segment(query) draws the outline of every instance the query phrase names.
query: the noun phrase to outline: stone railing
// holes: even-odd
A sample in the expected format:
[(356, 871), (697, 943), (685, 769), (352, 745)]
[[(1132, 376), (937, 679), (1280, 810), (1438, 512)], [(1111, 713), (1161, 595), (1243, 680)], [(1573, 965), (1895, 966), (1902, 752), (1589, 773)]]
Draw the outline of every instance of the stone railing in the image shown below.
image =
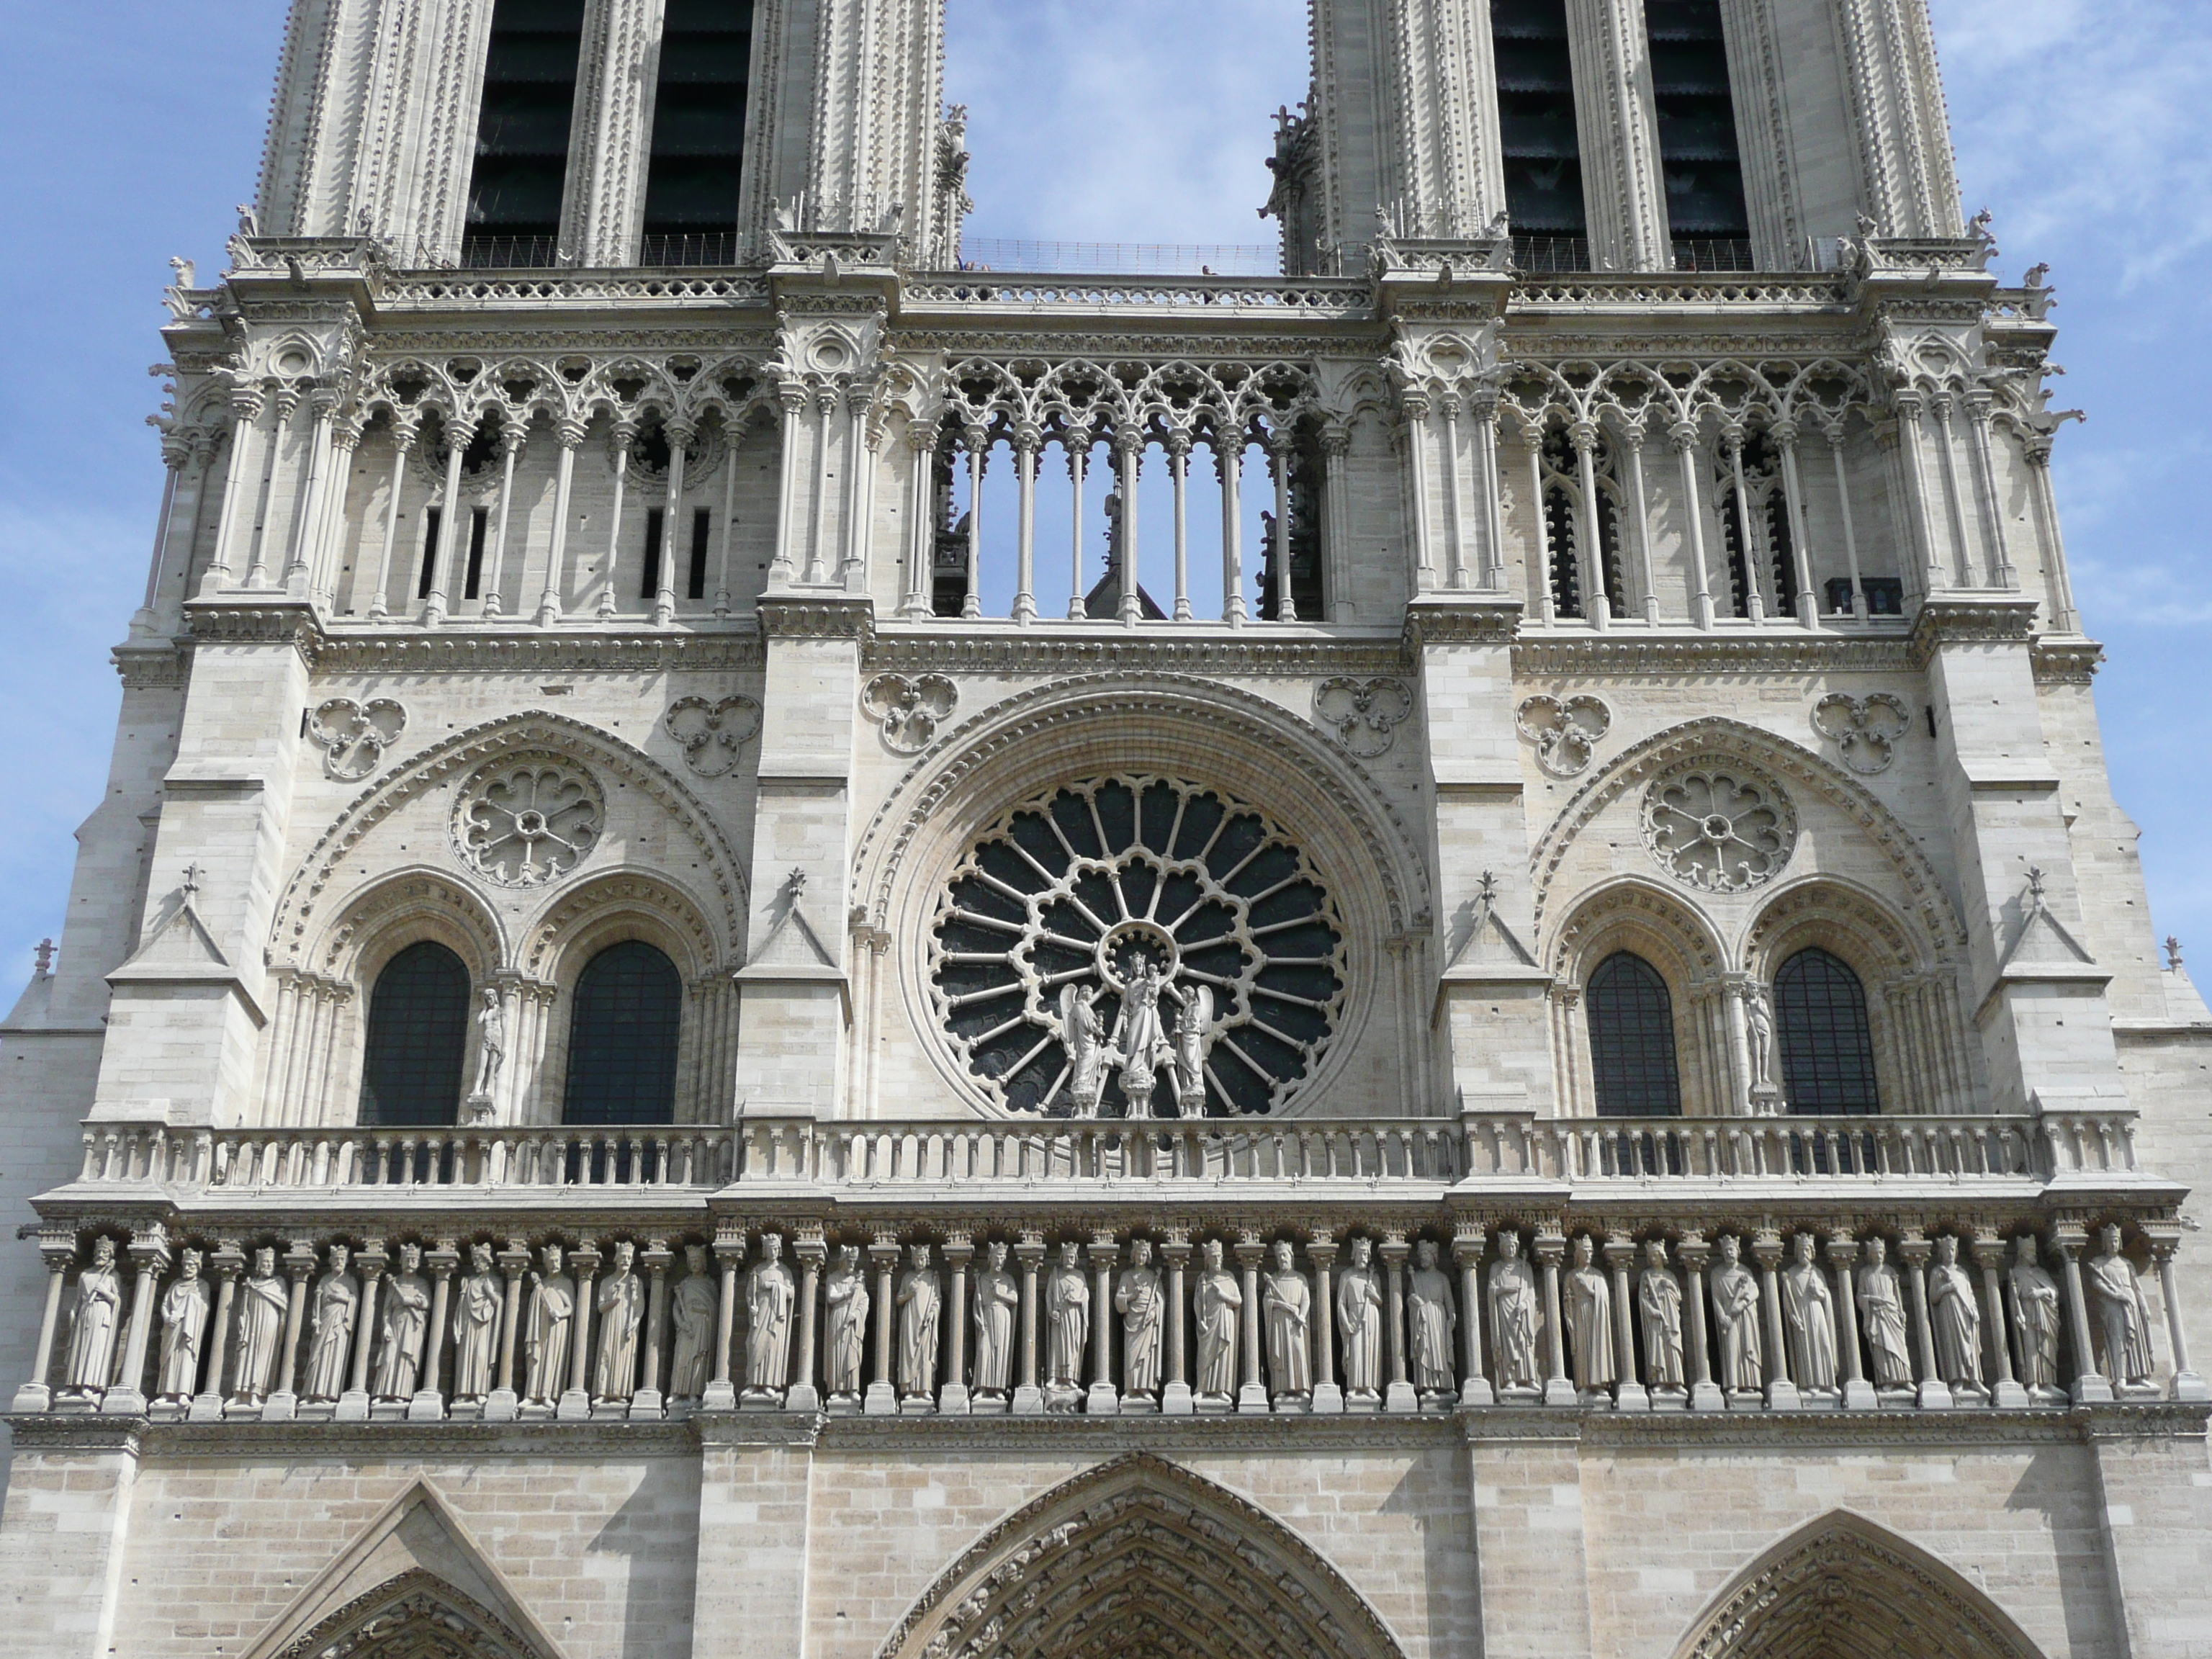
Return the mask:
[(328, 1127), (212, 1129), (112, 1122), (88, 1123), (79, 1182), (241, 1194), (429, 1187), (532, 1190), (636, 1188), (642, 1195), (749, 1188), (900, 1188), (942, 1194), (984, 1187), (1102, 1188), (1344, 1183), (1433, 1188), (1492, 1183), (1591, 1188), (1727, 1187), (1753, 1181), (1798, 1186), (2034, 1188), (2050, 1181), (2136, 1175), (2133, 1113), (2124, 1110), (2011, 1116), (1549, 1119), (1518, 1112), (1468, 1112), (1454, 1119), (1114, 1121), (931, 1119), (847, 1121), (750, 1115), (735, 1127), (386, 1128)]
[(614, 301), (645, 301), (687, 307), (767, 305), (769, 286), (761, 274), (632, 270), (544, 270), (527, 267), (500, 271), (471, 269), (406, 271), (386, 277), (377, 292), (380, 307), (389, 309), (474, 310), (484, 307), (590, 308)]
[(733, 1408), (881, 1414), (1419, 1413), (1510, 1407), (1652, 1411), (2037, 1408), (2115, 1400), (2209, 1397), (2190, 1366), (2173, 1279), (2179, 1226), (2167, 1206), (2040, 1215), (2032, 1202), (1978, 1206), (1970, 1222), (1931, 1206), (1838, 1214), (1830, 1200), (1788, 1215), (1767, 1199), (1672, 1218), (1604, 1202), (1406, 1201), (1357, 1191), (1298, 1198), (1294, 1214), (1231, 1220), (1170, 1200), (1088, 1210), (1082, 1222), (1012, 1217), (987, 1200), (963, 1211), (756, 1200), (620, 1221), (575, 1206), (556, 1224), (495, 1205), (392, 1209), (351, 1225), (217, 1208), (123, 1224), (106, 1205), (71, 1216), (48, 1194), (39, 1243), (49, 1274), (33, 1366), (14, 1410), (218, 1420), (630, 1420)]
[(906, 281), (900, 297), (906, 307), (988, 305), (1011, 308), (1192, 307), (1344, 318), (1370, 317), (1375, 310), (1375, 289), (1365, 278), (1258, 278), (966, 272), (946, 276), (917, 276)]

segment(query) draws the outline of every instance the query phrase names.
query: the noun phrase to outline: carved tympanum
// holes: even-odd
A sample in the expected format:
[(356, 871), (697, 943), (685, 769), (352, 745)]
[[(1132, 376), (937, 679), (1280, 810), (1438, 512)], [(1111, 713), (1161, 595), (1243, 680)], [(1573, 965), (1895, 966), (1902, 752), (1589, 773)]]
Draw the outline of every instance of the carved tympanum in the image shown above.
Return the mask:
[(574, 870), (596, 843), (604, 826), (604, 802), (599, 785), (586, 769), (562, 757), (541, 754), (505, 757), (476, 773), (458, 793), (452, 825), (454, 848), (464, 862), (489, 880), (503, 886), (528, 887), (545, 884)]
[(1656, 860), (1677, 879), (1696, 889), (1718, 892), (1744, 891), (1771, 879), (1788, 862), (1798, 831), (1794, 807), (1777, 786), (1722, 757), (1696, 759), (1656, 779), (1645, 793), (1642, 817), (1644, 840)]
[(1344, 932), (1333, 901), (1301, 852), (1257, 812), (1212, 791), (1158, 777), (1113, 777), (1067, 787), (1013, 810), (988, 831), (952, 874), (930, 935), (930, 975), (942, 1024), (965, 1069), (1007, 1109), (1087, 1115), (1183, 1115), (1273, 1110), (1310, 1073), (1332, 1034), (1345, 984)]
[(1525, 699), (1517, 708), (1515, 720), (1521, 734), (1534, 746), (1539, 762), (1547, 770), (1563, 776), (1577, 775), (1589, 765), (1596, 744), (1609, 732), (1612, 716), (1608, 705), (1596, 696), (1576, 695), (1563, 699), (1540, 693)]
[(868, 716), (880, 726), (885, 745), (899, 754), (916, 754), (932, 741), (943, 721), (950, 716), (958, 702), (957, 687), (943, 675), (927, 673), (912, 678), (885, 672), (872, 678), (862, 692), (862, 705)]
[(714, 701), (697, 696), (686, 696), (672, 702), (663, 719), (665, 730), (683, 747), (687, 765), (700, 776), (714, 777), (725, 775), (735, 768), (744, 748), (761, 730), (761, 708), (756, 700), (740, 694)]
[(373, 698), (364, 703), (348, 698), (336, 697), (325, 700), (312, 711), (307, 720), (307, 735), (324, 752), (324, 769), (331, 778), (349, 781), (367, 778), (378, 768), (386, 750), (404, 732), (409, 720), (404, 705), (389, 698)]

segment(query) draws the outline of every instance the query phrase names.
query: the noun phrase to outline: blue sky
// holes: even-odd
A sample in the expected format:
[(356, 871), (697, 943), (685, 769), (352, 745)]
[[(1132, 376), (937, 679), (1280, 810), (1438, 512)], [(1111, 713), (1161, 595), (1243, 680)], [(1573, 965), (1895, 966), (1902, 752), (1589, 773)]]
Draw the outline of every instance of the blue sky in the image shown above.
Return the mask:
[[(219, 270), (222, 241), (255, 179), (283, 19), (282, 0), (235, 0), (191, 11), (130, 0), (79, 9), (11, 0), (7, 33), (22, 74), (0, 106), (0, 1007), (44, 934), (59, 933), (76, 827), (102, 789), (118, 693), (106, 659), (143, 588), (161, 471), (145, 417), (157, 406), (158, 296), (173, 253)], [(2212, 564), (2203, 542), (2212, 450), (2196, 401), (2212, 371), (2212, 312), (2200, 295), (2212, 229), (2212, 8), (2191, 0), (1934, 0), (1967, 208), (1992, 208), (2007, 276), (2047, 259), (2061, 294), (2058, 403), (2091, 416), (2061, 438), (2056, 469), (2078, 596), (2090, 629), (2111, 652), (2098, 694), (2118, 795), (2142, 827), (2154, 923), (2212, 957), (2211, 674)], [(947, 96), (969, 104), (976, 236), (1237, 244), (1262, 241), (1271, 112), (1303, 95), (1306, 77), (1304, 0), (951, 0)]]

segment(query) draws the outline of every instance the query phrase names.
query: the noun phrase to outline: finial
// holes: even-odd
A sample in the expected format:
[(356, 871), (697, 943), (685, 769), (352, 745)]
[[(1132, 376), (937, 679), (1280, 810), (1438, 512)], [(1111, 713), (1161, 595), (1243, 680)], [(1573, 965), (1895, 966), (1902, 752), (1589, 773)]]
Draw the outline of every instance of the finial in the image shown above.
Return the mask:
[(2179, 972), (2183, 966), (2183, 956), (2181, 942), (2176, 935), (2169, 934), (2164, 942), (2169, 971)]
[(2045, 890), (2045, 873), (2039, 866), (2031, 866), (2027, 872), (2030, 900), (2039, 907), (2042, 902)]
[(793, 868), (787, 876), (784, 885), (785, 892), (794, 901), (803, 895), (807, 883), (807, 874), (803, 868)]
[(1486, 869), (1480, 873), (1479, 899), (1486, 906), (1494, 902), (1498, 884), (1494, 872)]
[(203, 870), (196, 862), (191, 862), (185, 866), (181, 875), (181, 892), (185, 902), (190, 902), (199, 890)]
[[(36, 975), (40, 978), (51, 977), (56, 947), (53, 939), (48, 938), (40, 940), (35, 949), (36, 964), (35, 969)], [(2172, 945), (2171, 939), (2168, 945)]]

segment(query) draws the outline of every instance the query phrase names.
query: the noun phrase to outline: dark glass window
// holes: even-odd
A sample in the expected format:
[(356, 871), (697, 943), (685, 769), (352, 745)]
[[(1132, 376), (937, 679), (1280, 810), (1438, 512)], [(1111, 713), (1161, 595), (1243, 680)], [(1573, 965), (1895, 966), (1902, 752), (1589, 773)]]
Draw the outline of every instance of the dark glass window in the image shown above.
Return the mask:
[(754, 0), (666, 0), (659, 58), (644, 215), (642, 262), (650, 264), (720, 264), (732, 263), (746, 112)]
[(467, 211), (463, 262), (473, 264), (551, 264), (559, 231), (585, 9), (584, 0), (496, 0), (491, 21)]
[(1790, 1111), (1804, 1113), (1872, 1113), (1880, 1110), (1865, 994), (1860, 980), (1849, 966), (1825, 951), (1812, 947), (1790, 957), (1776, 975), (1773, 997), (1781, 1054), (1784, 1086)]
[(457, 1121), (470, 1012), (470, 981), (466, 969), (451, 950), (425, 940), (402, 949), (382, 969), (371, 993), (360, 1110), (361, 1123), (374, 1127), (453, 1125)]
[(1492, 0), (1491, 18), (1497, 77), (1502, 155), (1509, 215), (1518, 262), (1533, 270), (1588, 269), (1587, 228), (1565, 0)]
[(1719, 0), (1646, 0), (1645, 9), (1662, 166), (1676, 264), (1684, 269), (1747, 269), (1749, 228)]
[(686, 592), (690, 599), (704, 599), (708, 554), (710, 517), (708, 508), (699, 507), (694, 513), (689, 570)]
[(1585, 994), (1598, 1114), (1606, 1116), (1678, 1115), (1681, 1109), (1670, 995), (1664, 980), (1648, 962), (1625, 951), (1607, 957), (1591, 976)]
[(571, 1018), (563, 1121), (572, 1124), (638, 1124), (672, 1122), (682, 998), (681, 977), (666, 956), (648, 944), (627, 940), (594, 956), (577, 980)]

